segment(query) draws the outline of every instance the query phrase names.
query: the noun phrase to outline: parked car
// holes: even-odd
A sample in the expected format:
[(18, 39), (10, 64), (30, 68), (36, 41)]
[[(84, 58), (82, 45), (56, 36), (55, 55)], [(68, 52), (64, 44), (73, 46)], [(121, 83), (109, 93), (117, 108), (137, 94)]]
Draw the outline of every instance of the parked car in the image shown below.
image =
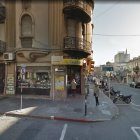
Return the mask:
[(134, 88), (135, 86), (135, 82), (131, 82), (130, 84), (131, 85), (129, 86)]
[(130, 87), (136, 88), (140, 88), (140, 82), (131, 82), (130, 85)]
[(136, 82), (135, 87), (136, 88), (140, 88), (140, 82)]

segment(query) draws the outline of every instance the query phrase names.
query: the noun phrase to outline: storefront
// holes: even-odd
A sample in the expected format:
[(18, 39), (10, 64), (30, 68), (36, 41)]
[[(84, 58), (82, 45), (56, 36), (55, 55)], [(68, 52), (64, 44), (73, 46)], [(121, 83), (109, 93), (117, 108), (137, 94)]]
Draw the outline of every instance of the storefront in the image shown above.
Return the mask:
[(52, 60), (51, 65), (49, 62), (48, 64), (42, 63), (28, 63), (24, 64), (24, 69), (21, 68), (23, 68), (22, 64), (17, 64), (16, 69), (16, 94), (21, 94), (21, 88), (22, 90), (22, 94), (31, 95), (31, 94), (36, 95), (46, 95), (51, 98), (54, 99), (64, 99), (68, 97), (71, 93), (71, 83), (72, 79), (75, 79), (77, 83), (77, 89), (76, 94), (82, 94), (82, 88), (84, 83), (83, 83), (81, 71), (82, 67), (82, 60), (80, 59), (62, 59), (64, 58), (60, 56), (55, 56)]
[[(82, 87), (81, 83), (83, 84), (81, 80), (82, 78), (81, 72), (82, 64), (83, 60), (81, 59), (64, 59), (63, 56), (53, 56), (52, 59), (52, 64), (55, 70), (54, 71), (55, 71), (54, 78), (54, 83), (55, 87), (57, 86), (56, 79), (57, 78), (56, 75), (60, 75), (57, 77), (61, 77), (61, 84), (61, 86), (63, 82), (62, 81), (64, 81), (64, 88), (63, 92), (61, 89), (60, 93), (62, 94), (63, 93), (64, 95), (60, 97), (64, 98), (68, 97), (71, 93), (72, 92), (71, 89), (71, 83), (72, 79), (75, 79), (77, 83), (77, 89), (76, 94), (81, 94), (81, 87)], [(54, 94), (58, 94), (57, 93), (55, 89), (54, 87)], [(57, 72), (56, 70), (57, 68), (58, 70)], [(61, 68), (62, 66), (63, 68), (63, 69)], [(60, 74), (61, 72), (61, 76)]]
[(23, 94), (27, 94), (44, 95), (48, 95), (48, 96), (50, 95), (51, 83), (51, 67), (49, 66), (31, 66), (27, 65), (27, 66), (25, 65), (24, 71), (19, 65), (17, 68), (16, 85), (16, 94), (20, 94), (21, 93), (21, 89), (22, 87), (22, 92)]

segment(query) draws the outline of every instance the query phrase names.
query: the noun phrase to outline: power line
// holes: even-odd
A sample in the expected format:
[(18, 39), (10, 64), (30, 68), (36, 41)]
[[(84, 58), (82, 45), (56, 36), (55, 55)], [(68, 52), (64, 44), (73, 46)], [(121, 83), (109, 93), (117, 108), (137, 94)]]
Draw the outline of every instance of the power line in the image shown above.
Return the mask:
[(131, 34), (133, 35), (129, 34), (97, 34), (99, 33), (95, 34), (97, 33), (93, 34), (93, 35), (100, 36), (105, 36), (114, 37), (112, 36), (117, 37), (139, 37), (140, 35), (140, 34)]
[(98, 14), (98, 15), (94, 17), (95, 19), (99, 18), (99, 17), (104, 15), (105, 14), (109, 11), (119, 3), (122, 1), (118, 1), (116, 2), (108, 8), (102, 12)]

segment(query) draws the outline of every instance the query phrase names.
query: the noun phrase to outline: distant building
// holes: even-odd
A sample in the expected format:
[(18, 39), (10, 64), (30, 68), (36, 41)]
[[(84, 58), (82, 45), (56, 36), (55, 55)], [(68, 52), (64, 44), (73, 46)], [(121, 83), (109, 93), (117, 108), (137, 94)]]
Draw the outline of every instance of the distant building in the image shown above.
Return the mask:
[(117, 53), (114, 57), (114, 62), (117, 63), (125, 63), (129, 61), (130, 59), (130, 54), (127, 53), (127, 48), (125, 52), (123, 51)]
[(117, 71), (121, 72), (126, 69), (127, 69), (127, 63), (130, 59), (130, 54), (127, 53), (127, 48), (125, 52), (123, 51), (117, 53), (114, 57), (114, 70)]

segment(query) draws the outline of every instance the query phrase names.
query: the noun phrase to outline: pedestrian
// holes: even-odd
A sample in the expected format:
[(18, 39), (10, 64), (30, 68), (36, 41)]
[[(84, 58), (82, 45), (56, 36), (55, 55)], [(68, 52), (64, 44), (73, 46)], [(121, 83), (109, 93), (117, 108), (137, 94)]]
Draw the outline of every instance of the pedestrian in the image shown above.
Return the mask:
[(96, 80), (93, 85), (94, 94), (96, 105), (97, 107), (99, 104), (99, 98), (98, 100), (100, 90), (99, 87), (98, 83), (97, 82)]
[(71, 85), (72, 95), (75, 96), (76, 92), (77, 83), (76, 82), (74, 78), (71, 83)]
[(101, 80), (101, 86), (103, 90), (104, 87), (104, 80)]

